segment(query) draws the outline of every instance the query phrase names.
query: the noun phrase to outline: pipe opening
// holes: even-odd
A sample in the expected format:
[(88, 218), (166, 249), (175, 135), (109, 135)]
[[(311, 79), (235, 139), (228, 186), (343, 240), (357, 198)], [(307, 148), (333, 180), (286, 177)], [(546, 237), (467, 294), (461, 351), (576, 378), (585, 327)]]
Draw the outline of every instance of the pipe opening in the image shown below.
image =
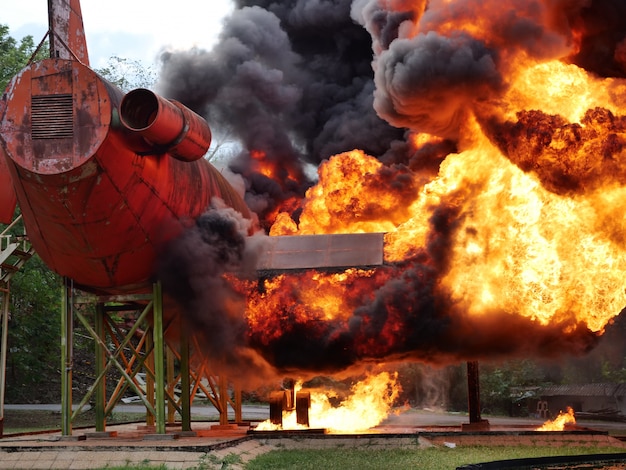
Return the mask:
[(131, 91), (125, 95), (120, 106), (120, 117), (125, 126), (134, 131), (141, 131), (150, 127), (157, 117), (159, 106), (158, 97), (151, 91), (146, 89), (140, 88)]

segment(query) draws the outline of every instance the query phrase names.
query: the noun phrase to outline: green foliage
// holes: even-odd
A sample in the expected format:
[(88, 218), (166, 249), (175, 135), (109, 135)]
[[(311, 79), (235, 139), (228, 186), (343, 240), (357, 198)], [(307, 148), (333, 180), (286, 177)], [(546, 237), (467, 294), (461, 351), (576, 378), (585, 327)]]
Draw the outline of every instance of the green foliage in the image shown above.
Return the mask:
[(624, 358), (622, 362), (621, 366), (614, 366), (611, 361), (604, 359), (601, 364), (601, 372), (603, 381), (617, 383), (626, 383), (626, 358)]
[(543, 380), (543, 373), (535, 362), (528, 360), (514, 360), (497, 365), (481, 364), (480, 377), (481, 405), (484, 412), (495, 414), (508, 414), (511, 401), (511, 389), (514, 387), (527, 387), (541, 384)]
[(119, 87), (122, 91), (127, 92), (136, 88), (150, 88), (156, 83), (156, 74), (152, 68), (146, 68), (138, 61), (114, 56), (108, 59), (107, 67), (96, 70), (101, 76), (110, 82)]
[(27, 401), (33, 386), (45, 386), (51, 381), (59, 381), (60, 317), (60, 279), (36, 255), (28, 261), (23, 269), (15, 275), (11, 281), (11, 303), (8, 333), (7, 382), (6, 396), (8, 401)]
[[(31, 35), (26, 36), (19, 41), (9, 35), (9, 27), (0, 23), (0, 91), (3, 91), (12, 77), (18, 73), (24, 67), (25, 67), (35, 51), (36, 45)], [(34, 58), (38, 60), (49, 55), (49, 47), (45, 45), (37, 51), (37, 55)]]
[[(6, 398), (8, 402), (28, 401), (27, 397), (35, 395), (40, 400), (46, 391), (51, 391), (57, 388), (49, 387), (50, 381), (59, 382), (60, 322), (60, 278), (47, 267), (36, 254), (13, 277), (10, 282), (10, 316), (8, 331)], [(8, 233), (13, 236), (23, 236), (24, 232), (23, 222), (19, 220)], [(33, 395), (33, 387), (39, 387), (39, 392)], [(0, 233), (6, 229), (5, 225), (0, 224)], [(18, 207), (14, 217), (19, 216), (20, 212)], [(54, 396), (54, 400), (58, 400), (58, 396)]]

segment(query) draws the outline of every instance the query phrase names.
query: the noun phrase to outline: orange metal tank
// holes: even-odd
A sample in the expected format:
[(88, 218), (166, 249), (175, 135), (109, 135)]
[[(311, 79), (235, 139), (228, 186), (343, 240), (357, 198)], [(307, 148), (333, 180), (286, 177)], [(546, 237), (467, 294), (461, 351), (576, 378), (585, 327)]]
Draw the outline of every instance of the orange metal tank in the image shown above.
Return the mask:
[[(32, 64), (20, 72), (9, 85), (0, 106), (0, 136), (6, 155), (0, 155), (8, 169), (32, 244), (45, 263), (58, 273), (91, 290), (106, 292), (135, 291), (150, 280), (160, 245), (178, 234), (189, 222), (207, 209), (215, 196), (246, 216), (251, 216), (242, 199), (215, 168), (202, 158), (210, 142), (210, 131), (204, 120), (180, 104), (167, 101), (147, 90), (132, 91), (122, 105), (123, 93), (78, 60), (51, 58)], [(125, 126), (120, 118), (120, 104), (124, 110)]]

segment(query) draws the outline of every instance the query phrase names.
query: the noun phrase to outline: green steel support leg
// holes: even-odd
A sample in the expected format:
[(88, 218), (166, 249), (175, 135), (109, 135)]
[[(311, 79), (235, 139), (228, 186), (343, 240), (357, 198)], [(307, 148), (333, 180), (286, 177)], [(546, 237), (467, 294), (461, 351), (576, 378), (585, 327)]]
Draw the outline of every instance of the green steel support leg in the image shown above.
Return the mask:
[[(173, 397), (175, 397), (174, 370), (174, 354), (171, 349), (171, 348), (166, 345), (165, 349), (166, 361), (166, 388), (168, 393)], [(172, 400), (167, 400), (167, 423), (175, 423), (175, 415), (176, 409)]]
[(181, 325), (180, 352), (181, 391), (182, 424), (182, 431), (191, 431), (191, 403), (190, 396), (191, 392), (190, 381), (189, 350), (189, 342), (187, 333)]
[(102, 374), (105, 367), (105, 353), (102, 348), (102, 344), (107, 344), (104, 324), (105, 318), (104, 304), (98, 303), (96, 306), (94, 330), (101, 342), (95, 341), (95, 371), (96, 377), (101, 377), (96, 385), (95, 394), (95, 406), (96, 432), (104, 432), (106, 425), (105, 417), (106, 399), (106, 382), (105, 375)]
[(0, 438), (3, 438), (4, 420), (5, 386), (6, 386), (6, 364), (8, 340), (8, 327), (9, 305), (9, 291), (7, 285), (7, 290), (2, 292), (2, 301), (0, 313), (0, 317), (2, 321), (2, 335), (0, 347)]
[(71, 421), (72, 411), (72, 374), (73, 354), (72, 350), (73, 344), (73, 309), (71, 295), (71, 290), (68, 279), (64, 279), (63, 284), (62, 309), (61, 316), (61, 360), (62, 374), (61, 381), (62, 395), (61, 399), (62, 411), (62, 417), (61, 430), (63, 436), (70, 436), (72, 433)]
[[(155, 378), (150, 373), (146, 373), (145, 380), (145, 387), (146, 401), (150, 404), (150, 408), (146, 407), (146, 425), (150, 427), (155, 425), (156, 420), (155, 397)], [(152, 352), (147, 356), (145, 364), (147, 368), (154, 374), (155, 370), (154, 366), (155, 362), (154, 337), (154, 330), (152, 336), (146, 337), (146, 350)], [(150, 409), (155, 410), (151, 413)], [(154, 309), (153, 311), (153, 318), (154, 316)]]
[(165, 381), (164, 358), (163, 316), (163, 308), (161, 284), (158, 282), (153, 285), (154, 309), (154, 325), (153, 329), (154, 345), (154, 359), (155, 385), (156, 404), (155, 408), (156, 416), (156, 430), (157, 434), (166, 434), (165, 411)]

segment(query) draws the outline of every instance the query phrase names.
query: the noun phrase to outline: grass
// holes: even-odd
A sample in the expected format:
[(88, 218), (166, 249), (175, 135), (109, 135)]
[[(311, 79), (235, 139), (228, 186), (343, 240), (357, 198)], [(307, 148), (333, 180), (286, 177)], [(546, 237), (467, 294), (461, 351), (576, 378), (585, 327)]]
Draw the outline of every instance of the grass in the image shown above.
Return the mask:
[(469, 446), (456, 448), (434, 447), (420, 450), (402, 449), (369, 450), (349, 449), (301, 450), (276, 450), (259, 456), (245, 466), (246, 470), (298, 469), (298, 470), (319, 469), (331, 470), (336, 469), (354, 469), (365, 470), (418, 468), (422, 470), (438, 470), (455, 469), (459, 466), (501, 460), (536, 457), (582, 455), (625, 452), (623, 448), (603, 447), (500, 447)]
[[(532, 447), (525, 446), (504, 447), (469, 446), (453, 448), (435, 447), (424, 449), (386, 449), (382, 450), (362, 449), (286, 450), (275, 450), (259, 456), (246, 464), (242, 464), (241, 459), (237, 455), (221, 460), (208, 458), (197, 465), (196, 470), (225, 469), (242, 468), (246, 470), (316, 470), (320, 469), (329, 470), (377, 470), (381, 469), (390, 470), (413, 468), (424, 470), (453, 470), (460, 466), (481, 463), (522, 458), (620, 453), (625, 449), (609, 447)], [(99, 470), (169, 470), (166, 465), (151, 466), (149, 462), (117, 467), (104, 467)]]

